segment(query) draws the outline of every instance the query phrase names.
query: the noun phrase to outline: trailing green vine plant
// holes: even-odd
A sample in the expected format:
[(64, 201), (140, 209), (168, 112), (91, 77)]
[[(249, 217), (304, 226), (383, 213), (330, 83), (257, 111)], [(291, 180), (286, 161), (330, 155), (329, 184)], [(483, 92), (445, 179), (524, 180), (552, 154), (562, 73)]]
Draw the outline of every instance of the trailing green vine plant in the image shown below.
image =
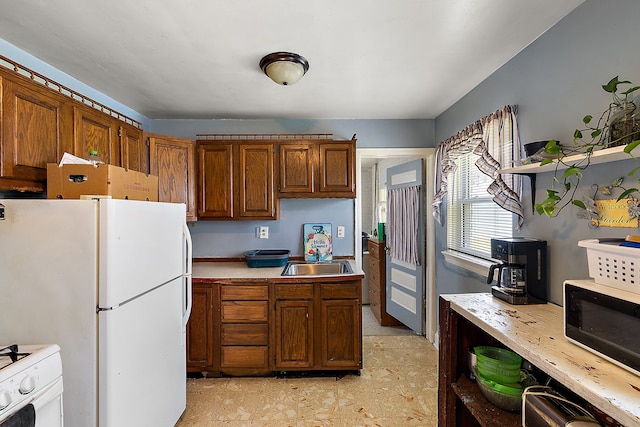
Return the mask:
[[(640, 145), (640, 120), (635, 117), (640, 111), (630, 96), (640, 88), (627, 80), (619, 80), (617, 75), (601, 88), (612, 95), (612, 101), (594, 124), (593, 115), (586, 115), (583, 119), (583, 128), (574, 130), (573, 141), (573, 146), (563, 146), (556, 140), (552, 140), (547, 143), (544, 150), (548, 157), (540, 162), (541, 166), (555, 162), (555, 171), (551, 187), (546, 190), (546, 198), (533, 206), (538, 214), (550, 217), (556, 217), (567, 205), (573, 205), (587, 212), (589, 207), (581, 200), (576, 197), (576, 193), (583, 176), (583, 172), (591, 163), (591, 157), (594, 151), (619, 145), (625, 145), (624, 150), (632, 158), (638, 160), (632, 153), (633, 149)], [(620, 200), (640, 191), (636, 187), (625, 189), (617, 199)], [(582, 153), (576, 161), (568, 163), (564, 160), (568, 155)], [(634, 178), (640, 170), (640, 165), (630, 171), (627, 175)], [(620, 187), (623, 177), (616, 186)], [(626, 90), (621, 89), (628, 86)]]

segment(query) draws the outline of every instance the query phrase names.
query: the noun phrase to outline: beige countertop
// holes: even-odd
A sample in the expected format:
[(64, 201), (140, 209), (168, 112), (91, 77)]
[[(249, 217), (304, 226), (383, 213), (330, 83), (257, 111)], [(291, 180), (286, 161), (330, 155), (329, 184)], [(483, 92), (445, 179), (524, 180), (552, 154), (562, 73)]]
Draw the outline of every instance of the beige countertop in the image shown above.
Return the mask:
[(626, 426), (640, 426), (640, 378), (616, 365), (570, 342), (564, 337), (563, 316), (563, 308), (553, 304), (529, 305), (510, 305), (486, 293), (441, 295), (445, 300), (449, 301), (453, 310), (492, 336), (580, 396), (621, 423)]
[(212, 279), (231, 280), (241, 280), (279, 282), (297, 282), (320, 278), (324, 281), (334, 281), (357, 280), (364, 278), (364, 272), (356, 264), (354, 260), (348, 260), (354, 273), (338, 275), (298, 276), (297, 277), (281, 276), (284, 266), (276, 267), (249, 268), (245, 262), (193, 262), (193, 276), (194, 282), (205, 282)]

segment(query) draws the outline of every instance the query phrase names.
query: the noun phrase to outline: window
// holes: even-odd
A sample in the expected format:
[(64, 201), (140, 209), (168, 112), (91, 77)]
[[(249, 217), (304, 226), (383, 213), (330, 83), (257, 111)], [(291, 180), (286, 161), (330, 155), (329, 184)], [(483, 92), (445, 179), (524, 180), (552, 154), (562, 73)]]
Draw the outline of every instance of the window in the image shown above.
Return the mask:
[(449, 250), (487, 259), (490, 258), (491, 246), (491, 238), (503, 238), (512, 237), (513, 231), (513, 220), (512, 213), (498, 206), (493, 200), (493, 196), (486, 191), (493, 179), (483, 173), (476, 167), (475, 162), (480, 157), (472, 152), (457, 156), (456, 161), (457, 169), (450, 173), (447, 198), (447, 245)]

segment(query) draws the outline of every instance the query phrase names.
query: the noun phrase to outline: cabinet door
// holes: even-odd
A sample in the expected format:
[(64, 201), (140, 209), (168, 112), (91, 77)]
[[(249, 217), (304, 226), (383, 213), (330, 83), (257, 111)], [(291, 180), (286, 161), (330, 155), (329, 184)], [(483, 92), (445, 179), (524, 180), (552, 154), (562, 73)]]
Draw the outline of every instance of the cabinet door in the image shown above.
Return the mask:
[(119, 123), (116, 119), (110, 116), (99, 112), (89, 107), (74, 107), (74, 133), (75, 155), (79, 157), (87, 157), (90, 151), (95, 150), (105, 163), (121, 166), (122, 162), (118, 135)]
[(124, 169), (137, 171), (145, 173), (149, 173), (148, 149), (145, 149), (146, 145), (143, 141), (143, 133), (141, 129), (138, 129), (132, 126), (121, 125), (118, 132), (120, 139), (122, 159), (121, 165)]
[(187, 211), (187, 221), (196, 221), (196, 201), (195, 192), (196, 180), (194, 174), (195, 170), (194, 159), (194, 141), (152, 134), (146, 134), (146, 138), (149, 144), (149, 152), (150, 174), (158, 176), (159, 202), (185, 203)]
[(319, 144), (319, 173), (318, 192), (325, 197), (350, 197), (355, 198), (355, 142), (349, 142), (343, 143), (329, 142)]
[(233, 205), (233, 163), (232, 144), (208, 143), (200, 143), (198, 148), (199, 160), (199, 198), (198, 217), (206, 219), (232, 219), (234, 214)]
[(274, 144), (240, 144), (236, 146), (238, 151), (237, 162), (238, 177), (237, 181), (238, 195), (236, 199), (236, 217), (242, 219), (277, 219), (277, 204), (275, 199), (274, 176)]
[(2, 117), (1, 128), (0, 174), (3, 188), (27, 191), (44, 191), (44, 183), (46, 179), (46, 163), (58, 163), (65, 151), (73, 153), (73, 108), (61, 97), (28, 87), (13, 79), (0, 77), (2, 99), (1, 116)]
[(302, 142), (298, 143), (281, 143), (279, 146), (279, 197), (300, 197), (314, 192), (314, 170), (316, 162), (315, 147), (317, 145), (312, 142)]
[(214, 330), (213, 311), (214, 295), (213, 288), (209, 285), (202, 285), (194, 284), (192, 292), (192, 310), (190, 318), (187, 325), (187, 370), (190, 372), (198, 372), (204, 369), (209, 370), (215, 369), (214, 362)]
[(361, 359), (361, 325), (360, 304), (358, 299), (340, 300), (321, 299), (321, 327), (322, 335), (320, 339), (320, 365), (324, 368), (341, 368), (352, 367), (359, 370), (362, 366)]
[(281, 301), (276, 301), (275, 310), (275, 365), (276, 369), (309, 368), (313, 367), (314, 362), (313, 357), (313, 300), (283, 300)]

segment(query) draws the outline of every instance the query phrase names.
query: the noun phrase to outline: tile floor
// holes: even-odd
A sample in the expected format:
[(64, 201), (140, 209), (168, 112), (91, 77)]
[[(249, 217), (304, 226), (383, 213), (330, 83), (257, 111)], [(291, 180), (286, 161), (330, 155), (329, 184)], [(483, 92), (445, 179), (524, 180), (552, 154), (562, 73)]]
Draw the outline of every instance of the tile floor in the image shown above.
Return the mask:
[(423, 337), (418, 336), (403, 328), (381, 328), (376, 324), (367, 325), (370, 314), (368, 307), (363, 307), (363, 367), (360, 376), (351, 374), (340, 377), (266, 378), (221, 378), (187, 379), (187, 408), (176, 427), (217, 426), (305, 427), (310, 426), (382, 426), (386, 427), (405, 426), (437, 426), (437, 350)]

